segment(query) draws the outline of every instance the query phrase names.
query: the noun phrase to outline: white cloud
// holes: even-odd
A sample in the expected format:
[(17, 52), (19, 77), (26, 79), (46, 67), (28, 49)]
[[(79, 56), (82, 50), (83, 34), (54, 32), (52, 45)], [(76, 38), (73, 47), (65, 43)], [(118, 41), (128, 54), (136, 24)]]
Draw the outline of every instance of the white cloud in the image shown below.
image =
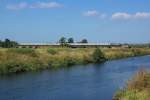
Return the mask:
[(89, 17), (94, 16), (98, 16), (99, 14), (99, 12), (95, 10), (90, 10), (88, 11), (83, 13), (84, 16), (88, 16)]
[(44, 9), (45, 7), (45, 9), (48, 8), (46, 9), (51, 8), (59, 8), (63, 7), (63, 5), (59, 3), (55, 2), (38, 2), (30, 4), (23, 2), (16, 4), (11, 4), (6, 6), (7, 9), (11, 10), (15, 10), (28, 9), (39, 8), (43, 9), (42, 8)]
[(7, 5), (6, 8), (10, 10), (17, 10), (24, 9), (28, 7), (28, 4), (24, 2), (22, 2), (18, 4)]
[(30, 8), (58, 8), (62, 7), (62, 5), (56, 2), (46, 2), (48, 3), (42, 2), (38, 2), (32, 5), (30, 5)]
[(130, 19), (132, 16), (130, 14), (126, 13), (117, 12), (117, 13), (112, 14), (112, 19)]
[(137, 12), (134, 16), (134, 18), (150, 18), (150, 13), (148, 12)]
[(131, 19), (145, 19), (150, 18), (150, 13), (148, 12), (138, 12), (133, 14), (121, 12), (116, 12), (118, 13), (113, 13), (111, 17), (113, 19), (118, 19), (116, 20), (121, 19), (126, 19), (124, 20)]
[(87, 17), (95, 17), (103, 19), (106, 18), (107, 15), (103, 13), (99, 13), (101, 12), (94, 10), (90, 10), (83, 13), (83, 15)]

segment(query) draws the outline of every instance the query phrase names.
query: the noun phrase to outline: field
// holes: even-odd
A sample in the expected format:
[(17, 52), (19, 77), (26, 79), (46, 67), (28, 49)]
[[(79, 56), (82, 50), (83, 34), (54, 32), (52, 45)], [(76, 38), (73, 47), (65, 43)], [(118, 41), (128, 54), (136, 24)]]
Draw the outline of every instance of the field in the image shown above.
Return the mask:
[[(23, 72), (30, 71), (34, 71), (46, 69), (54, 69), (66, 67), (69, 67), (73, 65), (82, 64), (95, 63), (93, 59), (93, 53), (95, 50), (95, 48), (74, 48), (76, 49), (68, 48), (40, 48), (36, 49), (28, 48), (13, 48), (5, 49), (1, 48), (0, 51), (0, 74), (18, 73)], [(123, 58), (136, 56), (149, 55), (150, 53), (150, 48), (101, 48), (101, 50), (107, 60), (118, 59)]]

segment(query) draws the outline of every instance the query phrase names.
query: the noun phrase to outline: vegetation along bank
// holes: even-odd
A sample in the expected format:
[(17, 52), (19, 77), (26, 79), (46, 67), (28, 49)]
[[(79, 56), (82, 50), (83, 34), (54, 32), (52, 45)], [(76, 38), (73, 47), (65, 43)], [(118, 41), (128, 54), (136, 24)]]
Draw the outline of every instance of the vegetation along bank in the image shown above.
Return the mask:
[(36, 49), (28, 48), (1, 48), (0, 51), (0, 74), (19, 73), (21, 72), (34, 71), (45, 69), (54, 69), (72, 66), (73, 65), (81, 64), (96, 63), (102, 62), (107, 60), (118, 59), (123, 58), (136, 56), (149, 55), (150, 53), (150, 48), (100, 48), (73, 48), (75, 49), (71, 48), (64, 47), (60, 48), (40, 48)]
[(150, 72), (144, 69), (140, 69), (142, 70), (139, 70), (133, 78), (127, 82), (126, 87), (124, 89), (120, 90), (115, 94), (114, 99), (115, 100), (150, 100)]

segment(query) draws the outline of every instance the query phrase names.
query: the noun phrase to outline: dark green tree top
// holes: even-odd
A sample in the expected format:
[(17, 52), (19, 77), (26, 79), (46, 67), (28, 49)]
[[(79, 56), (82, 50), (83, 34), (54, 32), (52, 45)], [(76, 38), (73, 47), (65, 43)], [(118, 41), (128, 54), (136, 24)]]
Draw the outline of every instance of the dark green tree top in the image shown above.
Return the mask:
[(73, 38), (69, 38), (68, 41), (68, 43), (74, 43), (74, 39)]
[(65, 37), (61, 37), (59, 41), (59, 43), (63, 44), (66, 43), (66, 38)]
[(87, 39), (83, 39), (82, 38), (81, 43), (88, 43), (88, 40)]

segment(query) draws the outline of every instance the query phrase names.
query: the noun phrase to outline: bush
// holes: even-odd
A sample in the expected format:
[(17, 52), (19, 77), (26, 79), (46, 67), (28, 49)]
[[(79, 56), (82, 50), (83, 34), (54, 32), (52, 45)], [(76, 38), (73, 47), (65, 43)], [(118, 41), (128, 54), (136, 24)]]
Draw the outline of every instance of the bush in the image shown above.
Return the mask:
[(96, 48), (92, 55), (93, 59), (93, 62), (98, 63), (98, 62), (102, 62), (106, 60), (104, 55), (102, 51), (98, 48)]

